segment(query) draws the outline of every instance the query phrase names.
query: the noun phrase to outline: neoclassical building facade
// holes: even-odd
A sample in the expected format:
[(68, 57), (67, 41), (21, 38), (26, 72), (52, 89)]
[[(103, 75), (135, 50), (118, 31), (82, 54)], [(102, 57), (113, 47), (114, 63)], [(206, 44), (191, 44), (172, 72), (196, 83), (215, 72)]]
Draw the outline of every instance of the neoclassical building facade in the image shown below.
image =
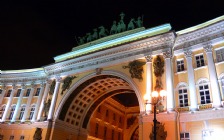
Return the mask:
[(167, 133), (166, 140), (205, 140), (213, 138), (216, 140), (222, 140), (222, 135), (224, 132), (224, 79), (224, 15), (196, 26), (176, 32), (172, 29), (170, 24), (166, 24), (148, 29), (142, 27), (107, 36), (96, 40), (85, 43), (73, 48), (70, 52), (54, 57), (55, 63), (39, 68), (34, 69), (1, 71), (0, 78), (0, 139), (7, 140), (27, 140), (31, 139), (56, 140), (147, 140), (152, 132), (153, 116), (151, 106), (145, 104), (144, 95), (153, 91), (156, 84), (156, 77), (154, 73), (154, 63), (158, 55), (164, 63), (164, 72), (161, 78), (162, 87), (167, 91), (167, 95), (162, 103), (162, 108), (157, 115), (157, 120), (164, 124), (164, 128)]

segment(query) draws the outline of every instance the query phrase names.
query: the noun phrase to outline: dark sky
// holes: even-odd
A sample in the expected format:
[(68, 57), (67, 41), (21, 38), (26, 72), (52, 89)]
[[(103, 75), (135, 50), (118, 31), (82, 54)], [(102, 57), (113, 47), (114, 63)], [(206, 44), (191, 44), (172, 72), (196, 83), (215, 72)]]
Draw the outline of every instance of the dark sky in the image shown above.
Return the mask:
[(125, 13), (124, 21), (128, 25), (129, 19), (144, 15), (144, 27), (149, 28), (163, 24), (170, 23), (174, 31), (178, 31), (207, 21), (223, 15), (224, 11), (223, 4), (224, 4), (223, 0), (218, 1), (214, 0), (191, 0), (184, 1), (182, 0), (175, 1), (167, 0), (116, 0), (94, 0), (90, 1), (84, 0), (79, 1), (75, 0), (71, 1), (67, 0), (47, 0), (43, 1), (39, 0), (31, 0), (27, 2), (18, 1), (17, 3), (9, 0), (0, 1), (0, 45), (1, 49), (0, 54), (0, 70), (13, 70), (37, 68), (54, 63), (53, 57), (70, 51), (76, 44), (75, 36), (83, 36), (87, 33), (92, 31), (102, 25), (109, 30), (114, 20), (119, 21), (121, 12)]

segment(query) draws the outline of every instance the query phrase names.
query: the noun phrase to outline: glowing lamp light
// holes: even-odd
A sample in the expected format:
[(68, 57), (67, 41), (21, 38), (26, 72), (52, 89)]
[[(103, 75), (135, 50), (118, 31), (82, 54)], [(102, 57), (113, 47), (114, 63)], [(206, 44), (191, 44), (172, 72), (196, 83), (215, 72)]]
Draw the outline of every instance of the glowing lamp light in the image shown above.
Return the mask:
[(158, 97), (159, 95), (157, 91), (153, 91), (152, 93), (152, 97)]
[(161, 90), (160, 92), (160, 96), (163, 97), (165, 97), (167, 94), (165, 90)]
[(150, 94), (148, 93), (147, 92), (144, 96), (144, 100), (146, 100), (146, 101), (150, 99)]

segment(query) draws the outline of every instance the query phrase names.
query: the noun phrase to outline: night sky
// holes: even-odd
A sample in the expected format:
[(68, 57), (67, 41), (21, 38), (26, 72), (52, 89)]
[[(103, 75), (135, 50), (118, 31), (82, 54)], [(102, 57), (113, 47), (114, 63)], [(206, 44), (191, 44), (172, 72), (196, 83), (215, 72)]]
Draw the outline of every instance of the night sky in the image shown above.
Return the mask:
[(140, 0), (136, 1), (120, 0), (101, 0), (90, 1), (84, 0), (79, 1), (75, 0), (71, 1), (65, 0), (61, 1), (57, 0), (48, 1), (34, 0), (27, 2), (18, 1), (17, 3), (10, 0), (5, 0), (4, 2), (0, 2), (0, 45), (1, 49), (0, 54), (0, 70), (13, 70), (37, 68), (54, 63), (53, 57), (70, 51), (77, 44), (75, 37), (84, 36), (90, 31), (92, 34), (93, 29), (102, 26), (106, 27), (109, 31), (114, 20), (119, 21), (121, 12), (125, 13), (124, 21), (127, 25), (131, 18), (136, 18), (143, 15), (144, 17), (144, 27), (149, 28), (167, 23), (171, 24), (173, 30), (177, 31), (202, 23), (220, 16), (224, 15), (223, 0), (218, 1), (214, 0), (209, 1), (203, 0), (191, 0), (185, 1), (181, 0), (177, 1), (165, 0)]

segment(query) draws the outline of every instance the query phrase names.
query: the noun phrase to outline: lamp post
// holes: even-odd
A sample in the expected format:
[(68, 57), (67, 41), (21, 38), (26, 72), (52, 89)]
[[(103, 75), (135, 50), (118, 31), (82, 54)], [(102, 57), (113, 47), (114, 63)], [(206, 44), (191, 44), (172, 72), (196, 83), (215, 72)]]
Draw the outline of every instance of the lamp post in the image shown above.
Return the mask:
[[(160, 92), (154, 91), (151, 93), (152, 99), (151, 103), (149, 102), (147, 101), (149, 101), (149, 97), (150, 97), (149, 93), (145, 94), (144, 99), (146, 102), (145, 104), (147, 104), (145, 105), (149, 104), (153, 105), (154, 109), (154, 120), (153, 118), (154, 126), (154, 130), (153, 132), (154, 136), (154, 140), (156, 140), (156, 132), (157, 134), (156, 130), (156, 126), (157, 122), (156, 117), (156, 107), (160, 102), (164, 100), (165, 95), (166, 97), (166, 92), (167, 91), (163, 90), (158, 91)], [(147, 107), (146, 108), (147, 110)]]

